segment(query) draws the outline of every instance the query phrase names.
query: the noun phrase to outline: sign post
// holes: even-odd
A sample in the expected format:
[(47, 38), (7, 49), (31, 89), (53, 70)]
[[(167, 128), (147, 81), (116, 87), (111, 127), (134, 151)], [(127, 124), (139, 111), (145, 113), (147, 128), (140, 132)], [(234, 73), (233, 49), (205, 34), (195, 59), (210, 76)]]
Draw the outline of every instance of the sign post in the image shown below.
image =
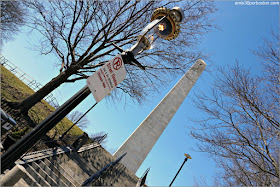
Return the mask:
[(125, 69), (124, 62), (121, 56), (122, 55), (118, 55), (105, 64), (97, 71), (91, 76), (87, 79), (87, 85), (90, 90), (95, 98), (96, 102), (99, 102), (105, 97), (114, 89), (116, 88), (116, 86), (124, 80), (127, 74)]

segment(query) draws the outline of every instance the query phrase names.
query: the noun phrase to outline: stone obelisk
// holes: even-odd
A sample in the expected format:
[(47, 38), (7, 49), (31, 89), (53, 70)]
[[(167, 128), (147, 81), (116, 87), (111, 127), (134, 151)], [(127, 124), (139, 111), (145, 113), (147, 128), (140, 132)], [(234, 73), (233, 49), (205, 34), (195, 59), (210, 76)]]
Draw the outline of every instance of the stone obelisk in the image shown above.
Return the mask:
[(121, 162), (130, 170), (135, 173), (139, 168), (165, 129), (184, 100), (206, 66), (205, 62), (202, 60), (197, 60), (194, 64), (183, 76), (177, 83), (145, 119), (129, 137), (122, 145), (114, 154), (114, 157), (117, 158), (127, 152), (127, 155), (123, 158)]

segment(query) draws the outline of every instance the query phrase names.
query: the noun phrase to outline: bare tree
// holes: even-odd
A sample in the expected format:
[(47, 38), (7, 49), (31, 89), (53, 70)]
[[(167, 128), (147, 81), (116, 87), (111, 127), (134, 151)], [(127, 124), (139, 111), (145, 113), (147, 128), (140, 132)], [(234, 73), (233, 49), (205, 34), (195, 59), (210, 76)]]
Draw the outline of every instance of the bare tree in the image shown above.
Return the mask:
[(1, 1), (1, 44), (2, 46), (2, 42), (5, 41), (12, 39), (12, 36), (18, 32), (19, 32), (19, 27), (23, 25), (25, 23), (24, 18), (26, 14), (26, 10), (21, 1)]
[(82, 116), (84, 115), (82, 112), (78, 111), (74, 111), (72, 112), (68, 115), (67, 116), (68, 119), (74, 123), (76, 123), (78, 120), (78, 123), (76, 124), (79, 128), (84, 129), (88, 126), (90, 122), (87, 117), (86, 114), (83, 118)]
[(157, 8), (163, 6), (171, 8), (176, 5), (180, 5), (185, 13), (185, 18), (181, 25), (181, 34), (174, 40), (170, 42), (164, 40), (159, 47), (142, 53), (138, 57), (146, 68), (146, 71), (142, 71), (138, 67), (131, 64), (125, 65), (129, 75), (118, 87), (113, 96), (122, 93), (127, 94), (138, 101), (143, 100), (148, 93), (155, 91), (158, 85), (168, 81), (171, 75), (176, 75), (187, 68), (189, 63), (193, 62), (199, 58), (205, 57), (201, 51), (195, 49), (201, 36), (214, 26), (209, 18), (209, 14), (213, 13), (215, 9), (213, 2), (203, 1), (185, 1), (174, 3), (175, 2), (153, 1), (35, 1), (29, 2), (25, 3), (30, 9), (32, 17), (29, 17), (30, 27), (43, 35), (39, 47), (42, 54), (55, 53), (60, 64), (60, 73), (48, 83), (35, 93), (19, 103), (18, 108), (22, 111), (26, 111), (63, 83), (68, 82), (74, 82), (78, 80), (85, 79), (112, 57), (117, 54), (115, 48), (111, 42), (114, 42), (125, 49), (129, 49), (136, 41), (138, 36), (143, 28), (148, 24), (153, 11)]
[(204, 112), (205, 118), (195, 122), (197, 127), (190, 133), (194, 138), (200, 141), (198, 145), (198, 150), (209, 154), (213, 156), (221, 170), (217, 177), (220, 185), (227, 185), (234, 186), (238, 185), (247, 186), (261, 186), (278, 185), (280, 181), (279, 174), (279, 149), (280, 145), (279, 126), (279, 54), (279, 36), (274, 35), (272, 39), (266, 40), (263, 46), (258, 49), (255, 53), (260, 59), (264, 67), (262, 74), (256, 75), (241, 67), (238, 63), (234, 66), (226, 68), (220, 68), (217, 78), (213, 84), (212, 91), (209, 95), (203, 94), (198, 96), (196, 103), (199, 109)]
[[(103, 131), (95, 133), (89, 135), (90, 138), (94, 141), (98, 141), (102, 140), (101, 143), (102, 146), (105, 147), (106, 147), (106, 145), (108, 141), (108, 134)], [(104, 138), (101, 138), (102, 137)]]

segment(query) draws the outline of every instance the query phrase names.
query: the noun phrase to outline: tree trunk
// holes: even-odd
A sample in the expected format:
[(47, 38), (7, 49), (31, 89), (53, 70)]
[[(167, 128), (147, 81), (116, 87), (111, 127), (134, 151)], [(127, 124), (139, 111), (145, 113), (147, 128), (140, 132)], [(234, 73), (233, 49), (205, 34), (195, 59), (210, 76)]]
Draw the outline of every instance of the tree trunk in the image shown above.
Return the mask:
[(16, 107), (18, 109), (22, 112), (25, 113), (32, 107), (37, 103), (39, 102), (50, 93), (58, 87), (67, 80), (67, 78), (71, 76), (76, 70), (77, 69), (74, 65), (74, 67), (71, 68), (71, 67), (58, 75), (58, 76), (54, 78), (44, 86), (36, 92), (25, 99), (17, 104)]

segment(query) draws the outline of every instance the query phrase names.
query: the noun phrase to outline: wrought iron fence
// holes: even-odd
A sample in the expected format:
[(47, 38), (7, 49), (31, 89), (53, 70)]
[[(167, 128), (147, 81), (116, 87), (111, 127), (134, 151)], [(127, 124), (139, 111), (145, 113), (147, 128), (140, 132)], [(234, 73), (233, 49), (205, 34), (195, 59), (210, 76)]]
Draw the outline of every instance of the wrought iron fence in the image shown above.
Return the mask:
[[(37, 91), (42, 87), (43, 87), (43, 85), (34, 79), (18, 67), (7, 59), (2, 55), (0, 55), (0, 61), (1, 65), (2, 65), (12, 73), (24, 83), (36, 92)], [(47, 102), (52, 106), (55, 108), (59, 108), (59, 104), (55, 97), (54, 97), (52, 93), (50, 93), (43, 99)]]

